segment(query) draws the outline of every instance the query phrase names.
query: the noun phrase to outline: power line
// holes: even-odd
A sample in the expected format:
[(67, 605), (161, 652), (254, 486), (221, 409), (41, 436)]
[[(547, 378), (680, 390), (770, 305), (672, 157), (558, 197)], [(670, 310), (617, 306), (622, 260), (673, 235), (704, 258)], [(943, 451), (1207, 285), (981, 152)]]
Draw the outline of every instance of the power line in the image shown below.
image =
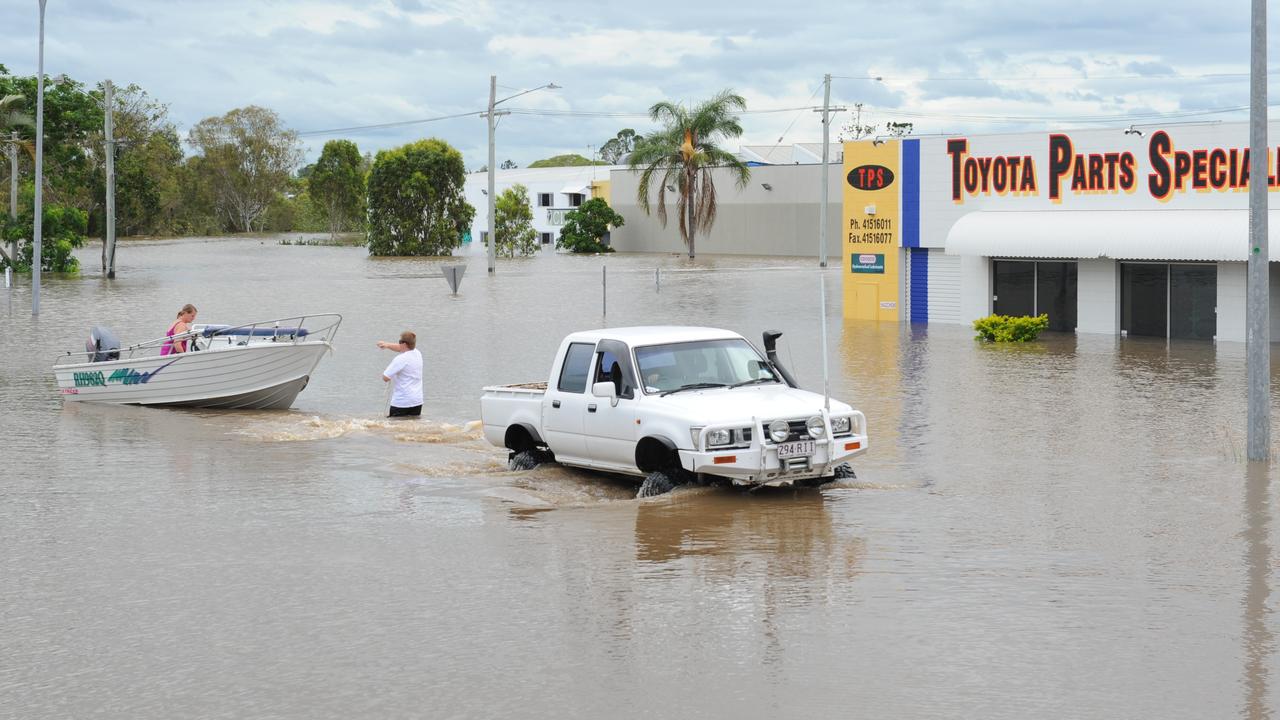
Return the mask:
[(391, 128), (417, 124), (421, 124), (445, 120), (483, 115), (483, 110), (470, 112), (426, 118), (375, 124), (319, 130), (304, 131), (296, 133), (301, 137), (323, 135), (362, 130), (370, 130)]

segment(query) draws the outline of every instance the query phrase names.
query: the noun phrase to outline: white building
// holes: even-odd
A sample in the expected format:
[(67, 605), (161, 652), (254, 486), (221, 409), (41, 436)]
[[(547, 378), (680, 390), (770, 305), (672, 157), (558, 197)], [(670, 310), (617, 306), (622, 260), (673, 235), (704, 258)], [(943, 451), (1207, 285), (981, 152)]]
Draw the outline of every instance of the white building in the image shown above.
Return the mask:
[[(498, 195), (517, 184), (524, 185), (527, 189), (533, 214), (533, 226), (538, 233), (543, 252), (553, 252), (566, 213), (594, 196), (608, 198), (609, 174), (617, 166), (577, 166), (567, 167), (497, 170), (495, 174), (495, 191)], [(464, 246), (459, 252), (466, 254), (484, 254), (489, 225), (487, 187), (489, 175), (485, 172), (467, 174), (464, 191), (466, 199), (476, 210), (469, 239), (464, 240)]]

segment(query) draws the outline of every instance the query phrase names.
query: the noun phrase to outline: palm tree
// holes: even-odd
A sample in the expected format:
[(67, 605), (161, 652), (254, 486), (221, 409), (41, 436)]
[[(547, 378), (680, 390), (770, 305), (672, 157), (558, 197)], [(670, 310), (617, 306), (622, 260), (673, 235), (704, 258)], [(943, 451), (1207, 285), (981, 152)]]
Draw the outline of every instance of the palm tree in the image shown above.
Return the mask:
[(669, 189), (678, 192), (676, 211), (679, 217), (679, 229), (691, 259), (695, 257), (695, 236), (700, 231), (706, 233), (714, 224), (717, 208), (713, 170), (717, 167), (728, 167), (742, 190), (750, 180), (750, 169), (733, 155), (716, 144), (718, 138), (738, 138), (743, 131), (735, 112), (745, 110), (746, 100), (728, 89), (691, 109), (663, 100), (650, 108), (650, 119), (663, 124), (663, 129), (645, 137), (630, 155), (629, 164), (632, 169), (642, 168), (637, 191), (637, 202), (646, 213), (650, 212), (650, 191), (652, 183), (657, 180), (657, 215), (664, 228), (667, 222), (666, 195)]

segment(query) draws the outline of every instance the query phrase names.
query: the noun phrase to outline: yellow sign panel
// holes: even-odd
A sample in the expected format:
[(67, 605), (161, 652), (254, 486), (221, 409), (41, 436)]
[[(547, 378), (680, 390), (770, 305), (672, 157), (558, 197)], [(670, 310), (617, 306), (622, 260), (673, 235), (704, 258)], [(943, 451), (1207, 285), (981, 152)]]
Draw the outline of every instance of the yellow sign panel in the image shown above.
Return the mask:
[(900, 140), (877, 145), (867, 141), (844, 143), (843, 212), (842, 232), (844, 280), (844, 318), (889, 321), (899, 320), (899, 261), (901, 240), (900, 229)]

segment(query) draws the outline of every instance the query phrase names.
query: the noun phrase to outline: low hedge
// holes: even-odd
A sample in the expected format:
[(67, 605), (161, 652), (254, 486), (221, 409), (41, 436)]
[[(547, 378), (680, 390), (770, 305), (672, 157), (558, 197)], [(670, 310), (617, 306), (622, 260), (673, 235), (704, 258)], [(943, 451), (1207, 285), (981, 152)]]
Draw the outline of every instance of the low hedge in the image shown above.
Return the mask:
[(994, 314), (987, 317), (975, 320), (973, 324), (977, 334), (976, 339), (994, 342), (1027, 342), (1036, 339), (1039, 335), (1048, 325), (1048, 314), (1042, 314), (1038, 316), (1007, 316)]

